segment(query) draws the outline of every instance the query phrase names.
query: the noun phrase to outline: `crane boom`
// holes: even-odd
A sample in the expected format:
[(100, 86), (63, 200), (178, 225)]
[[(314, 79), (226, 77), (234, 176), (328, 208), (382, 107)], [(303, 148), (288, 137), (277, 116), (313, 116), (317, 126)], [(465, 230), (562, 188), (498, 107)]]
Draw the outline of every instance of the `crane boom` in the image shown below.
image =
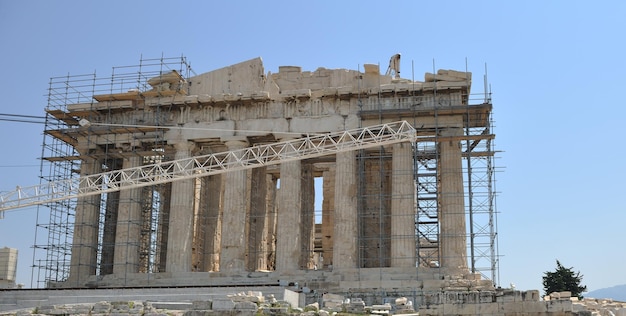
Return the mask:
[(173, 181), (208, 176), (238, 170), (242, 170), (283, 163), (289, 161), (319, 157), (349, 151), (369, 148), (407, 141), (413, 141), (417, 138), (415, 129), (405, 121), (401, 121), (326, 134), (316, 134), (293, 140), (249, 147), (243, 149), (174, 160), (84, 176), (78, 178), (53, 181), (30, 187), (17, 187), (14, 191), (0, 194), (0, 219), (3, 211), (64, 200), (165, 183)]

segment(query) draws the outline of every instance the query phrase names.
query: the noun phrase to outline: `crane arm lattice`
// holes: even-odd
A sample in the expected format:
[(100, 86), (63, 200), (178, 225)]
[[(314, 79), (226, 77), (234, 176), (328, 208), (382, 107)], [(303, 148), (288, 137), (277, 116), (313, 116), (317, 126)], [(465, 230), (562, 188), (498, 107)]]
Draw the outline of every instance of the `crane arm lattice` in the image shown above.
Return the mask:
[(243, 149), (174, 160), (136, 167), (122, 169), (76, 178), (53, 181), (30, 187), (17, 187), (14, 191), (0, 194), (0, 219), (3, 211), (13, 209), (122, 190), (154, 185), (178, 180), (194, 178), (233, 171), (278, 164), (290, 161), (324, 156), (349, 151), (369, 148), (407, 141), (414, 141), (416, 137), (415, 129), (405, 121), (400, 121), (339, 132), (311, 135), (293, 140), (249, 147)]

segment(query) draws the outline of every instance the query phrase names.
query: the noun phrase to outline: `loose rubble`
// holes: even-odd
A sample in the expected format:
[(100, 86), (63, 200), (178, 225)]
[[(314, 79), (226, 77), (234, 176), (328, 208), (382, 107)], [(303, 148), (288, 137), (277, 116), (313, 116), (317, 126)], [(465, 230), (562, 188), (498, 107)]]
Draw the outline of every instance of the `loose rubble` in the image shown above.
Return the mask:
[[(572, 297), (570, 292), (556, 292), (546, 296), (541, 300), (535, 300), (538, 296), (538, 291), (512, 291), (500, 296), (506, 298), (496, 299), (501, 303), (496, 311), (488, 306), (497, 302), (478, 301), (474, 302), (461, 292), (442, 293), (437, 304), (420, 306), (416, 311), (412, 301), (406, 297), (400, 297), (382, 304), (367, 305), (361, 298), (346, 298), (340, 295), (328, 293), (323, 295), (321, 302), (315, 302), (302, 306), (293, 300), (298, 298), (297, 293), (286, 290), (286, 300), (278, 300), (272, 294), (265, 296), (259, 291), (241, 292), (208, 301), (174, 302), (128, 301), (105, 301), (88, 304), (69, 304), (41, 306), (33, 309), (24, 309), (5, 312), (0, 312), (0, 316), (53, 315), (99, 315), (186, 316), (223, 315), (292, 315), (315, 316), (332, 316), (340, 314), (373, 315), (400, 315), (404, 316), (417, 315), (509, 315), (517, 314), (538, 315), (626, 316), (626, 302), (619, 302), (608, 299), (587, 298), (580, 300), (576, 297)], [(563, 310), (562, 306), (569, 307), (569, 310)], [(545, 306), (546, 310), (541, 310), (541, 306)], [(464, 302), (459, 305), (458, 300)], [(501, 304), (506, 302), (514, 304)]]

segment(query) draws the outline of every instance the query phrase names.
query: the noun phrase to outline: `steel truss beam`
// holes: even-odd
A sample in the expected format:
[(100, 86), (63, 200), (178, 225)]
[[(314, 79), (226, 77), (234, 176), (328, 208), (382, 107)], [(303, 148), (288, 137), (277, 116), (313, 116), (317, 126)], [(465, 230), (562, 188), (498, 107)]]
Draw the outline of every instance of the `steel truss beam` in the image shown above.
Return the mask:
[(284, 163), (290, 161), (319, 157), (349, 151), (370, 148), (402, 142), (416, 140), (416, 130), (405, 121), (395, 122), (333, 133), (311, 135), (293, 140), (249, 147), (243, 149), (174, 160), (142, 166), (117, 170), (71, 179), (60, 180), (29, 187), (18, 187), (13, 191), (0, 195), (0, 219), (3, 211), (35, 205), (129, 189), (206, 176), (228, 172)]

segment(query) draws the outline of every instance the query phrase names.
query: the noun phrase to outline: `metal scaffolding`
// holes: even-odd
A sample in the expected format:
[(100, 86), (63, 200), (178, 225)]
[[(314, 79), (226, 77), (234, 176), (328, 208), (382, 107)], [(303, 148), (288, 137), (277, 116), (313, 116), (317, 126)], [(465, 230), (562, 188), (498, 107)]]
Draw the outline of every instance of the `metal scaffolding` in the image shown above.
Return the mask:
[[(322, 178), (324, 187), (314, 194), (322, 193), (334, 186), (333, 173), (325, 164), (332, 164), (334, 153), (354, 150), (357, 163), (358, 268), (389, 268), (394, 258), (391, 251), (393, 239), (405, 239), (415, 244), (414, 267), (438, 269), (442, 261), (441, 198), (441, 142), (458, 142), (461, 149), (463, 177), (468, 269), (498, 284), (497, 222), (493, 133), (490, 96), (485, 92), (477, 99), (466, 89), (462, 95), (438, 94), (436, 83), (433, 93), (421, 94), (379, 90), (378, 95), (358, 96), (359, 117), (382, 124), (368, 134), (352, 139), (359, 146), (349, 147), (350, 141), (342, 142), (340, 137), (353, 136), (353, 130), (326, 135), (311, 135), (305, 140), (278, 142), (273, 139), (255, 139), (253, 147), (221, 154), (212, 153), (176, 160), (173, 152), (167, 148), (164, 136), (167, 116), (176, 109), (171, 103), (156, 104), (148, 109), (134, 100), (149, 92), (169, 97), (171, 92), (188, 89), (186, 81), (194, 73), (185, 57), (171, 58), (141, 59), (139, 65), (114, 67), (111, 76), (99, 77), (95, 74), (57, 77), (50, 80), (46, 121), (43, 144), (41, 181), (37, 189), (38, 197), (47, 196), (45, 204), (39, 206), (33, 268), (37, 275), (37, 287), (50, 287), (57, 283), (82, 285), (70, 277), (70, 267), (84, 270), (86, 274), (100, 276), (111, 274), (117, 269), (113, 260), (115, 251), (138, 249), (137, 271), (148, 274), (165, 271), (172, 180), (194, 179), (193, 271), (219, 271), (219, 264), (211, 266), (219, 255), (219, 245), (214, 244), (216, 232), (206, 229), (220, 224), (223, 189), (222, 174), (235, 169), (246, 169), (248, 185), (276, 195), (280, 174), (272, 165), (303, 159), (302, 187), (311, 192), (313, 178)], [(276, 206), (270, 196), (251, 196), (242, 198), (264, 203), (248, 203), (246, 231), (249, 244), (246, 250), (247, 270), (254, 271), (260, 267), (275, 268), (275, 240), (269, 240), (254, 223), (266, 221), (276, 230)], [(301, 211), (302, 222), (311, 220), (306, 229), (312, 235), (311, 244), (304, 245), (300, 269), (331, 269), (333, 202), (324, 197), (323, 211), (315, 211), (310, 200), (306, 201)], [(414, 137), (411, 144), (412, 164), (405, 170), (394, 170), (392, 144), (396, 135), (379, 134), (391, 117), (406, 117)], [(412, 200), (414, 235), (395, 236), (392, 231), (393, 204), (403, 199)], [(443, 135), (439, 117), (451, 114), (463, 117), (461, 134), (453, 137)], [(107, 103), (119, 100), (120, 94), (128, 98), (127, 108), (133, 110), (132, 125), (115, 121), (119, 105), (108, 108)], [(173, 72), (180, 77), (180, 85), (173, 90), (155, 91), (149, 79), (169, 75)], [(396, 192), (391, 185), (394, 173), (410, 175), (415, 189), (410, 196)], [(122, 152), (115, 147), (119, 137), (129, 137), (141, 145)], [(73, 244), (74, 236), (83, 236), (96, 233), (97, 244)], [(92, 124), (80, 141), (67, 131), (85, 124)], [(91, 212), (97, 215), (98, 228), (82, 217)], [(117, 232), (121, 229), (139, 234), (138, 240)], [(419, 124), (424, 116), (435, 122), (426, 127)], [(383, 142), (370, 141), (377, 136), (383, 136)], [(120, 191), (125, 185), (132, 185), (133, 189)], [(86, 120), (75, 119), (77, 113)], [(130, 212), (139, 212), (139, 216), (131, 216)], [(72, 194), (60, 196), (59, 191)], [(97, 138), (100, 145), (92, 146)]]
[[(38, 206), (37, 227), (34, 244), (33, 273), (36, 277), (36, 287), (47, 287), (55, 283), (68, 281), (72, 251), (91, 252), (97, 255), (97, 261), (92, 261), (86, 269), (97, 270), (99, 275), (112, 272), (112, 261), (117, 215), (114, 209), (120, 203), (139, 203), (147, 224), (140, 227), (144, 241), (142, 248), (142, 270), (158, 271), (157, 267), (152, 266), (160, 248), (161, 237), (154, 235), (155, 227), (162, 224), (163, 218), (161, 214), (164, 207), (160, 193), (168, 186), (160, 184), (145, 188), (141, 194), (125, 198), (126, 202), (122, 201), (119, 192), (103, 194), (99, 200), (89, 199), (66, 198), (53, 201)], [(176, 70), (184, 79), (194, 73), (185, 57), (162, 57), (153, 59), (141, 58), (138, 65), (112, 67), (111, 75), (100, 76), (95, 74), (69, 75), (51, 78), (49, 83), (46, 122), (43, 141), (41, 187), (51, 183), (62, 183), (63, 187), (49, 187), (37, 194), (54, 194), (58, 191), (71, 191), (72, 181), (78, 181), (81, 175), (81, 154), (77, 150), (79, 145), (89, 147), (89, 139), (100, 137), (113, 137), (126, 131), (110, 127), (101, 134), (85, 135), (88, 143), (80, 145), (76, 139), (66, 135), (64, 131), (78, 126), (82, 123), (67, 113), (69, 106), (79, 107), (90, 121), (97, 122), (101, 119), (107, 121), (110, 117), (92, 116), (88, 113), (107, 103), (107, 97), (125, 93), (131, 94), (150, 90), (149, 79), (165, 75)], [(121, 158), (112, 146), (99, 151), (90, 148), (87, 156), (98, 157), (104, 164), (93, 166), (95, 173), (122, 168)], [(75, 229), (99, 231), (99, 249), (90, 249), (86, 246), (71, 248)], [(98, 209), (100, 227), (81, 227), (80, 223), (76, 224), (76, 208), (92, 205)], [(144, 124), (160, 126), (171, 109), (166, 106), (156, 106), (153, 111), (141, 111), (135, 120)], [(153, 163), (162, 159), (165, 154), (161, 147), (163, 142), (161, 129), (149, 132), (151, 147), (146, 149), (155, 154), (142, 157), (144, 163)], [(109, 116), (115, 109), (108, 108)], [(133, 101), (128, 105), (133, 108)]]

